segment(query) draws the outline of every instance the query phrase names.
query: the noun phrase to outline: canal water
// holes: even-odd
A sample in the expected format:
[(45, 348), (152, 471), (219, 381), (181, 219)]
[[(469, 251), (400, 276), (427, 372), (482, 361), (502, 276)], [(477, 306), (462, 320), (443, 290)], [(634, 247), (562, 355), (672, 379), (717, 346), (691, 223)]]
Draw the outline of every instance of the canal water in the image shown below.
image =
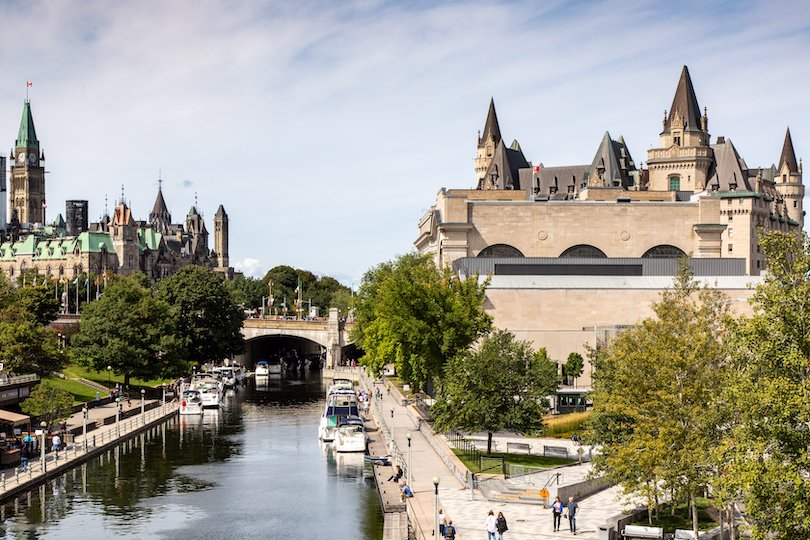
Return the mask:
[(382, 512), (371, 474), (361, 455), (338, 455), (318, 442), (317, 427), (323, 405), (324, 387), (318, 373), (303, 379), (276, 381), (258, 387), (252, 382), (228, 398), (222, 410), (206, 410), (202, 417), (182, 416), (135, 439), (2, 506), (0, 538), (119, 539), (123, 538), (210, 539), (382, 539)]

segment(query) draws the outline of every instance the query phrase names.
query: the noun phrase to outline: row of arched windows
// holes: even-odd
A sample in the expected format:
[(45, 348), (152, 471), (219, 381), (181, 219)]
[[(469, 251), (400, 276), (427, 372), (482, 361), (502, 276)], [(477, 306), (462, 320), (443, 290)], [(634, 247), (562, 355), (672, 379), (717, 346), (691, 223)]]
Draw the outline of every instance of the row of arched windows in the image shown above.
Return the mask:
[[(479, 253), (477, 257), (486, 258), (521, 258), (525, 256), (519, 249), (507, 244), (494, 244), (486, 248)], [(559, 255), (560, 258), (607, 258), (607, 255), (601, 250), (595, 246), (584, 244), (580, 244), (568, 248)], [(666, 258), (675, 259), (685, 257), (686, 253), (682, 250), (672, 245), (658, 245), (646, 251), (641, 258)]]

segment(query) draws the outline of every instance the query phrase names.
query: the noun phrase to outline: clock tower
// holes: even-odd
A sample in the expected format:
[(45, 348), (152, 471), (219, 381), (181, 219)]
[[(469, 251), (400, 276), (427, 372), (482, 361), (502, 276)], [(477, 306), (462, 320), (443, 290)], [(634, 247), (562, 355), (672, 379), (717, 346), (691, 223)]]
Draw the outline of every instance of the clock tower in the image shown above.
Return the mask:
[(45, 193), (45, 171), (43, 166), (44, 156), (40, 149), (40, 145), (36, 135), (31, 109), (30, 102), (25, 100), (18, 136), (11, 154), (12, 161), (10, 178), (11, 182), (10, 191), (11, 208), (16, 210), (20, 222), (30, 224), (39, 223), (44, 225), (46, 204)]

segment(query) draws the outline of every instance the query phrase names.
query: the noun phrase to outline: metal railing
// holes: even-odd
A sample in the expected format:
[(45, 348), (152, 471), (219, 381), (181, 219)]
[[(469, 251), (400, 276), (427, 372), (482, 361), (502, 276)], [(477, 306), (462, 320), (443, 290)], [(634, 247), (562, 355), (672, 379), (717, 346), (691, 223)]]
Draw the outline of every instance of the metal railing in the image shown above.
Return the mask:
[(35, 374), (24, 374), (26, 375), (10, 376), (0, 376), (0, 386), (7, 385), (17, 384), (29, 382), (33, 382), (39, 380), (39, 376)]
[[(62, 450), (46, 453), (44, 459), (44, 471), (41, 447), (33, 452), (25, 470), (20, 466), (16, 467), (10, 475), (5, 472), (0, 473), (0, 499), (4, 496), (6, 492), (35, 479), (46, 475), (48, 471), (54, 468), (63, 466), (113, 442), (122, 439), (127, 435), (139, 430), (155, 421), (166, 417), (177, 411), (179, 404), (170, 402), (123, 420), (119, 420), (118, 424), (108, 424), (87, 435), (86, 440), (81, 436), (75, 436), (72, 445), (68, 445)], [(42, 445), (41, 436), (37, 436), (38, 444)]]

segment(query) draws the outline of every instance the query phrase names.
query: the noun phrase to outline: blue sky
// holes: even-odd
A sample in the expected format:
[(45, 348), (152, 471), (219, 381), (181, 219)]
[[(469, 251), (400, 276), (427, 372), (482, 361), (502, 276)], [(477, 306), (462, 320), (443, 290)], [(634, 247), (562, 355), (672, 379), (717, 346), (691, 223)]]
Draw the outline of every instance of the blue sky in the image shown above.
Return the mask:
[(154, 202), (159, 170), (163, 173), (165, 198), (177, 222), (197, 198), (208, 223), (221, 202), (231, 217), (231, 262), (257, 276), (276, 264), (289, 264), (357, 283), (368, 267), (411, 249), (419, 217), (430, 207), (440, 187), (472, 187), (476, 131), (482, 128), (489, 99), (494, 96), (504, 138), (519, 140), (529, 160), (549, 166), (590, 162), (604, 132), (624, 136), (637, 163), (645, 160), (646, 149), (657, 143), (663, 112), (670, 105), (682, 65), (688, 64), (700, 105), (708, 107), (710, 133), (730, 137), (749, 166), (766, 166), (778, 160), (786, 126), (790, 126), (799, 157), (810, 147), (810, 4), (801, 2), (457, 2), (301, 1), (271, 2), (90, 2), (2, 2), (0, 69), (0, 150), (13, 147), (28, 79), (34, 83), (30, 93), (37, 132), (46, 155), (48, 220), (64, 210), (64, 199), (88, 199), (93, 220), (102, 215), (105, 193), (113, 204), (123, 185), (136, 217), (145, 220)]

